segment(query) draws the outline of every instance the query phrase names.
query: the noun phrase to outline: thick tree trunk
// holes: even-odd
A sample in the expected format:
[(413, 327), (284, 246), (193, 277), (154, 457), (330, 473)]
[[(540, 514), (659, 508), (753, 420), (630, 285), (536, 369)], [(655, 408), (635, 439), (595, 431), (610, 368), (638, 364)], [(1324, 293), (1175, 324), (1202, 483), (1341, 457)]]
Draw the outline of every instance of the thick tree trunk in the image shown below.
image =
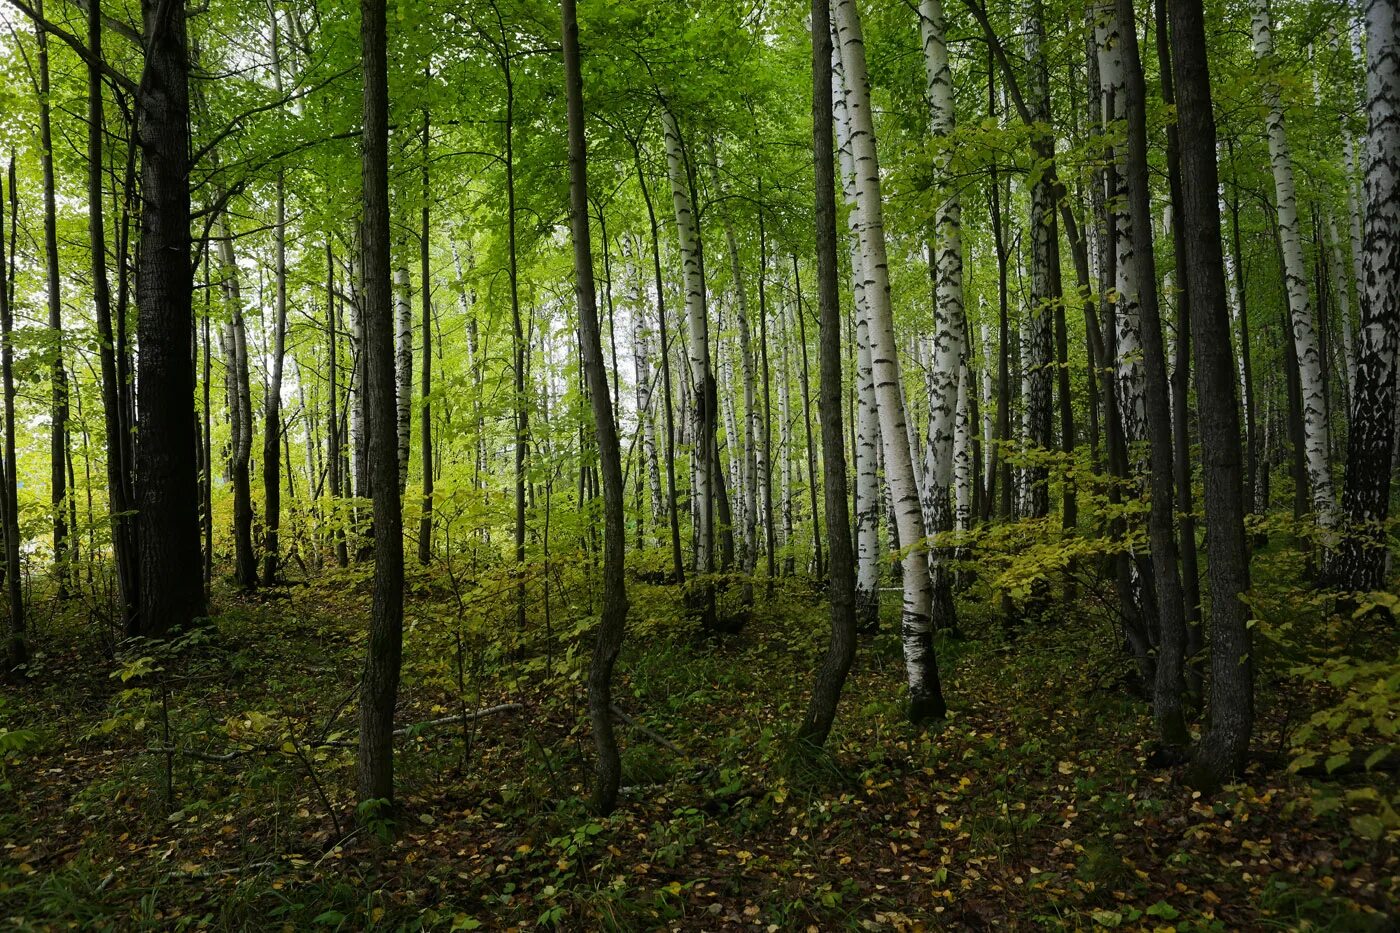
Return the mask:
[(194, 398), (195, 381), (191, 348), (193, 329), (190, 236), (188, 59), (184, 5), (180, 3), (142, 0), (143, 34), (146, 38), (145, 66), (140, 85), (137, 137), (141, 153), (141, 247), (137, 256), (138, 357), (136, 373), (139, 441), (135, 453), (140, 589), (140, 610), (132, 634), (160, 635), (203, 614), (205, 606), (200, 561)]
[(1195, 379), (1202, 448), (1206, 539), (1211, 597), (1211, 680), (1210, 727), (1196, 753), (1193, 778), (1199, 783), (1216, 786), (1243, 768), (1253, 727), (1253, 667), (1247, 609), (1243, 597), (1250, 588), (1241, 496), (1240, 425), (1231, 355), (1217, 193), (1217, 171), (1214, 149), (1216, 129), (1212, 112), (1203, 7), (1197, 0), (1169, 0), (1183, 183), (1182, 221), (1186, 248), (1184, 281), (1191, 298), (1192, 330), (1197, 347)]
[(1343, 500), (1346, 526), (1333, 571), (1337, 583), (1351, 591), (1381, 590), (1384, 586), (1387, 552), (1383, 528), (1388, 516), (1396, 411), (1396, 370), (1397, 342), (1400, 338), (1400, 39), (1400, 11), (1395, 0), (1369, 0), (1366, 6), (1368, 150), (1365, 186), (1367, 211), (1363, 260), (1365, 289), (1361, 296), (1361, 315)]
[(611, 721), (611, 674), (623, 640), (628, 605), (624, 576), (624, 495), (619, 446), (603, 358), (595, 300), (589, 230), (586, 147), (577, 21), (574, 0), (562, 0), (563, 42), (568, 119), (571, 226), (574, 248), (574, 277), (579, 316), (579, 337), (592, 405), (602, 476), (605, 526), (602, 611), (588, 679), (589, 710), (597, 757), (590, 805), (595, 812), (606, 815), (615, 807), (622, 767)]
[(835, 11), (839, 56), (845, 87), (845, 112), (857, 174), (856, 190), (866, 299), (886, 473), (894, 502), (894, 517), (904, 546), (904, 600), (901, 629), (910, 694), (909, 714), (912, 722), (940, 719), (946, 713), (933, 648), (931, 610), (932, 588), (929, 580), (925, 530), (900, 392), (901, 380), (890, 298), (879, 171), (860, 17), (854, 0), (837, 0)]
[(394, 793), (393, 734), (402, 652), (403, 593), (403, 551), (401, 506), (396, 480), (394, 337), (390, 271), (390, 222), (388, 196), (388, 106), (385, 0), (361, 0), (361, 72), (364, 80), (362, 132), (363, 250), (362, 316), (365, 326), (365, 360), (374, 535), (375, 575), (371, 616), (361, 686), (357, 767), (357, 797), (362, 817), (374, 817), (382, 802), (392, 804)]
[[(1052, 180), (1043, 173), (1030, 184), (1031, 298), (1026, 324), (1027, 336), (1022, 352), (1027, 386), (1025, 405), (1027, 446), (1044, 454), (1053, 449), (1053, 416), (1052, 393), (1054, 358), (1054, 309), (1061, 301), (1058, 234)], [(1054, 155), (1054, 142), (1047, 129), (1051, 118), (1048, 66), (1044, 57), (1045, 27), (1039, 0), (1032, 0), (1027, 8), (1026, 50), (1031, 66), (1031, 113), (1037, 129), (1032, 145), (1038, 161), (1049, 161)], [(1027, 516), (1041, 519), (1049, 514), (1049, 472), (1043, 460), (1026, 469)]]
[[(266, 391), (263, 434), (264, 544), (262, 583), (269, 586), (275, 584), (279, 573), (281, 509), (281, 442), (282, 435), (281, 396), (284, 366), (287, 314), (286, 225), (285, 177), (279, 170), (276, 186), (276, 224), (274, 232), (274, 272), (276, 293), (271, 353), (271, 372)], [(289, 481), (292, 463), (288, 460)]]
[(813, 143), (815, 182), (815, 232), (820, 334), (820, 412), (824, 453), (825, 507), (829, 540), (829, 596), (831, 633), (826, 655), (819, 671), (808, 710), (798, 731), (799, 740), (818, 747), (824, 743), (833, 723), (842, 688), (854, 657), (856, 633), (855, 581), (846, 492), (846, 466), (841, 409), (842, 398), (841, 315), (838, 288), (836, 200), (833, 160), (832, 49), (828, 0), (812, 0)]

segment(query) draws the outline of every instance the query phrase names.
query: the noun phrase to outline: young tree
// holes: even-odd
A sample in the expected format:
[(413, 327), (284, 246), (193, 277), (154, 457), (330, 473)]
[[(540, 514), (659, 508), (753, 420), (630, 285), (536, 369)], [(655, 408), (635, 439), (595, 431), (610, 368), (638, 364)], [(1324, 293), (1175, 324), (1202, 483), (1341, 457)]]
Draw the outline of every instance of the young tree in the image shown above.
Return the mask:
[(854, 655), (857, 619), (855, 612), (855, 576), (846, 493), (845, 441), (841, 415), (842, 396), (841, 319), (838, 286), (835, 174), (833, 164), (832, 47), (829, 0), (812, 0), (811, 20), (813, 96), (814, 207), (818, 297), (820, 318), (820, 412), (824, 459), (824, 483), (828, 541), (828, 586), (831, 632), (826, 656), (819, 670), (807, 712), (797, 734), (799, 741), (818, 748), (826, 741)]
[(623, 484), (619, 444), (603, 358), (594, 287), (588, 211), (587, 156), (576, 8), (574, 0), (562, 0), (562, 26), (567, 104), (571, 231), (573, 239), (574, 278), (579, 317), (579, 341), (589, 390), (599, 454), (604, 501), (604, 556), (603, 605), (588, 681), (588, 701), (597, 755), (591, 804), (595, 813), (606, 814), (615, 808), (621, 773), (621, 762), (611, 722), (611, 681), (613, 668), (623, 640), (628, 604), (624, 575), (625, 537)]

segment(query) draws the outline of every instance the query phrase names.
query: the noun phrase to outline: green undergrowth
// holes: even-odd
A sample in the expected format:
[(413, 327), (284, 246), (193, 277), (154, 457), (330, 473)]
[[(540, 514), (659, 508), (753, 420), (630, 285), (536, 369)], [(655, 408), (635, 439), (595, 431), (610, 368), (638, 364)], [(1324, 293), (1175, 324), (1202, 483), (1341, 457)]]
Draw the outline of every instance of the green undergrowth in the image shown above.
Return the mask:
[[(905, 722), (895, 594), (889, 594), (880, 633), (862, 640), (833, 735), (822, 755), (797, 755), (790, 742), (826, 642), (826, 607), (807, 585), (782, 579), (770, 597), (760, 580), (752, 619), (740, 634), (707, 638), (688, 624), (675, 588), (633, 580), (629, 637), (616, 680), (624, 769), (622, 806), (606, 819), (585, 812), (592, 751), (583, 695), (596, 576), (585, 562), (528, 580), (529, 628), (515, 628), (513, 577), (438, 571), (411, 580), (400, 709), (397, 816), (353, 808), (355, 703), (370, 585), (354, 568), (256, 598), (219, 594), (218, 615), (169, 643), (124, 644), (112, 657), (80, 618), (48, 621), (26, 680), (0, 691), (0, 920), (7, 928), (108, 930), (845, 929), (1041, 928), (1386, 930), (1400, 889), (1390, 784), (1380, 768), (1315, 775), (1306, 757), (1382, 747), (1394, 722), (1387, 655), (1345, 649), (1370, 634), (1299, 593), (1261, 591), (1255, 602), (1261, 671), (1257, 765), (1215, 798), (1202, 798), (1147, 763), (1152, 747), (1151, 715), (1127, 684), (1116, 636), (1086, 593), (1008, 626), (975, 597), (963, 605), (959, 636), (938, 638), (949, 720), (929, 729)], [(509, 703), (518, 706), (464, 721), (432, 723)]]

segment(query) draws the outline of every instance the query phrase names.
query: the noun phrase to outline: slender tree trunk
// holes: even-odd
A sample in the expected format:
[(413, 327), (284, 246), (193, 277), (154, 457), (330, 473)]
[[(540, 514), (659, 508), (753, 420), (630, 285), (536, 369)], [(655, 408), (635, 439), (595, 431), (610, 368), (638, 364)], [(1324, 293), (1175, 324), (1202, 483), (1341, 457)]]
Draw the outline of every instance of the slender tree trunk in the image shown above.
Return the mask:
[(605, 520), (603, 606), (588, 681), (589, 710), (597, 757), (590, 805), (595, 812), (606, 815), (615, 807), (621, 773), (621, 764), (611, 718), (611, 674), (623, 640), (628, 604), (624, 576), (625, 529), (624, 522), (624, 493), (618, 440), (604, 364), (595, 301), (589, 230), (586, 147), (577, 21), (574, 0), (562, 0), (563, 40), (568, 121), (571, 228), (573, 237), (575, 289), (579, 315), (579, 336), (591, 398), (602, 476)]
[(398, 474), (397, 488), (401, 497), (406, 489), (410, 463), (413, 401), (413, 309), (410, 279), (407, 267), (401, 266), (395, 271), (396, 387), (396, 433)]
[(1202, 447), (1206, 540), (1211, 598), (1211, 683), (1210, 726), (1196, 753), (1192, 776), (1197, 783), (1215, 786), (1239, 771), (1245, 762), (1253, 724), (1253, 662), (1244, 596), (1250, 588), (1241, 496), (1240, 426), (1231, 353), (1221, 241), (1214, 142), (1217, 137), (1211, 103), (1204, 12), (1199, 0), (1169, 0), (1177, 113), (1181, 142), (1186, 289), (1191, 297), (1192, 329), (1197, 349), (1195, 378)]
[(1136, 33), (1132, 0), (1117, 0), (1118, 20), (1131, 26), (1121, 33), (1127, 130), (1125, 170), (1134, 247), (1128, 261), (1138, 264), (1135, 278), (1141, 289), (1136, 297), (1140, 316), (1147, 410), (1151, 495), (1148, 523), (1158, 605), (1158, 653), (1154, 691), (1154, 714), (1161, 739), (1170, 746), (1183, 746), (1188, 740), (1182, 706), (1183, 676), (1186, 640), (1185, 614), (1174, 523), (1175, 493), (1170, 394), (1157, 289), (1157, 276), (1151, 226), (1151, 202), (1146, 127), (1146, 87)]
[(233, 527), (235, 548), (235, 580), (244, 589), (255, 589), (259, 580), (252, 528), (254, 513), (251, 495), (251, 476), (252, 418), (249, 379), (246, 329), (238, 270), (233, 250), (231, 230), (225, 217), (220, 220), (221, 235), (218, 245), (224, 297), (228, 307), (229, 320), (225, 327), (226, 365), (232, 433), (230, 467), (234, 497)]
[[(701, 262), (699, 234), (692, 203), (684, 150), (676, 120), (669, 110), (663, 109), (662, 114), (667, 162), (685, 282), (688, 361), (692, 402), (692, 495), (695, 518), (695, 568), (702, 577), (713, 572), (715, 536), (714, 519), (715, 384), (711, 372), (705, 285)], [(695, 607), (704, 625), (712, 629), (716, 623), (713, 587), (703, 581), (695, 598)]]
[(390, 276), (390, 224), (388, 194), (388, 106), (385, 0), (361, 0), (361, 72), (364, 80), (362, 133), (363, 247), (363, 307), (370, 443), (370, 459), (374, 536), (375, 576), (370, 624), (361, 686), (357, 772), (357, 796), (363, 817), (373, 817), (379, 801), (391, 803), (394, 795), (393, 734), (402, 652), (403, 592), (403, 550), (401, 505), (396, 483), (394, 342)]
[[(3, 521), (5, 560), (5, 577), (9, 622), (6, 669), (13, 669), (25, 663), (29, 655), (24, 599), (18, 510), (13, 367), (13, 303), (18, 213), (15, 163), (12, 155), (7, 170), (8, 192), (0, 184), (0, 389), (3, 393), (3, 472), (0, 476), (0, 517)], [(10, 216), (8, 245), (5, 232), (5, 201), (8, 196)]]
[(821, 526), (819, 518), (816, 442), (811, 424), (810, 375), (799, 269), (796, 254), (793, 258), (795, 313), (799, 327), (799, 343), (801, 347), (801, 392), (809, 492), (812, 510), (814, 561), (815, 577), (820, 580), (825, 576)]
[(900, 392), (901, 378), (891, 310), (879, 172), (860, 18), (854, 0), (838, 0), (835, 9), (840, 65), (844, 80), (845, 111), (857, 175), (857, 198), (865, 289), (886, 473), (894, 502), (894, 517), (904, 546), (904, 600), (901, 629), (910, 694), (909, 718), (916, 723), (944, 717), (945, 710), (933, 646), (930, 614), (932, 597), (923, 520)]
[[(43, 177), (45, 273), (48, 325), (53, 346), (53, 356), (50, 362), (50, 378), (52, 392), (50, 434), (50, 488), (52, 508), (53, 552), (59, 599), (67, 598), (72, 558), (68, 527), (65, 517), (66, 480), (65, 453), (67, 447), (68, 395), (66, 370), (64, 364), (61, 287), (57, 237), (57, 219), (50, 98), (50, 71), (48, 53), (48, 34), (42, 29), (36, 29), (39, 94), (40, 157)], [(43, 15), (43, 0), (36, 0), (36, 10)]]
[(808, 710), (798, 731), (798, 740), (818, 747), (825, 742), (836, 713), (839, 697), (855, 653), (856, 628), (854, 567), (846, 491), (846, 466), (841, 409), (842, 398), (841, 315), (838, 288), (836, 201), (833, 159), (832, 48), (828, 0), (812, 0), (813, 143), (815, 182), (815, 232), (820, 335), (820, 415), (824, 452), (825, 506), (829, 539), (829, 586), (831, 632), (827, 653), (817, 676)]
[(330, 392), (328, 411), (328, 472), (332, 523), (337, 563), (342, 568), (348, 566), (348, 552), (345, 533), (342, 500), (344, 494), (342, 472), (344, 460), (341, 441), (340, 404), (337, 327), (338, 318), (335, 279), (335, 260), (329, 239), (326, 244), (327, 273), (326, 304), (326, 332), (329, 388)]
[(101, 71), (101, 0), (88, 0), (87, 34), (90, 59), (87, 71), (88, 104), (87, 187), (91, 285), (98, 336), (105, 432), (107, 440), (106, 472), (112, 545), (124, 629), (129, 633), (141, 632), (137, 523), (129, 514), (134, 505), (129, 492), (129, 477), (132, 466), (123, 429), (122, 397), (109, 287), (103, 202), (103, 171), (104, 111), (102, 97), (103, 77)]
[[(1319, 338), (1310, 305), (1294, 180), (1294, 171), (1279, 90), (1275, 80), (1270, 76), (1261, 86), (1269, 111), (1266, 125), (1276, 194), (1278, 230), (1282, 246), (1287, 296), (1292, 332), (1299, 368), (1307, 478), (1316, 520), (1323, 529), (1331, 529), (1336, 523), (1336, 505), (1327, 454), (1326, 398)], [(1272, 26), (1268, 0), (1254, 0), (1251, 28), (1256, 59), (1263, 68), (1272, 69), (1274, 54)]]
[(429, 183), (430, 149), (431, 143), (429, 113), (426, 108), (423, 113), (422, 136), (423, 151), (421, 219), (420, 224), (420, 271), (422, 314), (421, 327), (422, 340), (421, 413), (422, 474), (423, 494), (418, 540), (418, 561), (423, 565), (430, 563), (432, 553), (434, 492), (433, 441), (431, 408), (432, 374), (432, 311), (430, 275), (430, 213), (431, 195)]
[(647, 211), (652, 249), (654, 292), (660, 349), (664, 412), (664, 436), (663, 453), (665, 462), (667, 501), (674, 582), (678, 585), (683, 584), (685, 578), (680, 536), (675, 474), (675, 448), (678, 442), (675, 425), (670, 357), (671, 351), (665, 307), (664, 286), (659, 239), (659, 225), (642, 166), (639, 146), (633, 141), (634, 162), (639, 185)]

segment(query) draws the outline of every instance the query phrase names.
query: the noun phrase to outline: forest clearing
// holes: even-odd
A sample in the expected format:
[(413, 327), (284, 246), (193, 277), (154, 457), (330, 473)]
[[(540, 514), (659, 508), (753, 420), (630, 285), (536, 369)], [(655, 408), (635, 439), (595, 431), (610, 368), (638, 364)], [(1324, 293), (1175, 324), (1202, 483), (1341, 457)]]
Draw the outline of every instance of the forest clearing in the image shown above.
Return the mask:
[(1396, 930), (1400, 889), (1400, 594), (1392, 558), (1400, 542), (1400, 0), (461, 0), (0, 0), (0, 925), (22, 930), (955, 929)]

